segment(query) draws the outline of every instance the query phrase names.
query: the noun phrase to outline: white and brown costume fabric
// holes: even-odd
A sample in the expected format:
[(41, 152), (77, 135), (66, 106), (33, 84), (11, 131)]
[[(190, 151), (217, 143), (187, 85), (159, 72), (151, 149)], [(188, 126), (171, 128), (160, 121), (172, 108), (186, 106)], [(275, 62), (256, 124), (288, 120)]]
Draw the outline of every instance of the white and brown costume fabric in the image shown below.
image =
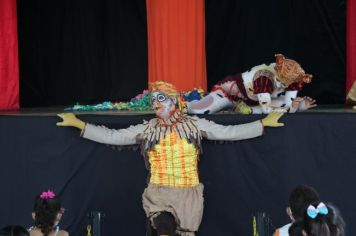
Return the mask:
[(210, 94), (198, 101), (188, 103), (188, 113), (195, 114), (211, 114), (221, 110), (233, 107), (235, 101), (243, 102), (252, 108), (252, 114), (270, 113), (271, 111), (284, 112), (295, 112), (295, 110), (290, 110), (293, 101), (297, 96), (298, 92), (301, 91), (305, 83), (310, 83), (312, 76), (305, 73), (299, 64), (293, 60), (287, 59), (282, 54), (276, 54), (276, 63), (258, 65), (243, 73), (230, 76), (219, 82), (214, 86)]

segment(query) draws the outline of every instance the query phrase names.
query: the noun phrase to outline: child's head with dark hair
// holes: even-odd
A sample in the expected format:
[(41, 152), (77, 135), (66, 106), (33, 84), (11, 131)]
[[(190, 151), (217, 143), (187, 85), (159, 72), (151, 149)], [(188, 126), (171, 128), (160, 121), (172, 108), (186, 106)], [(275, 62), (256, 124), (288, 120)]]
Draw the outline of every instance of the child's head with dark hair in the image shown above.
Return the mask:
[(289, 236), (299, 236), (303, 235), (303, 232), (304, 222), (301, 220), (294, 222), (290, 227), (288, 230)]
[(342, 217), (338, 208), (332, 204), (328, 202), (327, 206), (329, 210), (328, 216), (327, 218), (327, 222), (332, 232), (336, 232), (339, 233), (334, 235), (340, 236), (344, 236), (345, 234), (345, 229), (346, 225), (345, 222)]
[(1, 229), (0, 232), (0, 236), (28, 236), (30, 235), (28, 231), (23, 227), (21, 226), (16, 225), (12, 226), (7, 226)]
[(297, 221), (293, 223), (289, 230), (289, 235), (292, 236), (344, 236), (344, 224), (339, 223), (341, 222), (343, 223), (341, 216), (337, 213), (333, 207), (330, 207), (322, 202), (318, 201), (318, 202), (311, 203), (305, 211), (303, 219)]
[(333, 235), (328, 225), (329, 209), (324, 203), (320, 202), (315, 202), (311, 204), (310, 204), (304, 214), (304, 224), (303, 229), (305, 234), (309, 236), (329, 236)]
[(316, 190), (313, 188), (309, 186), (305, 185), (300, 185), (291, 191), (289, 198), (289, 206), (287, 209), (287, 213), (293, 221), (300, 220), (298, 219), (303, 219), (304, 213), (309, 205), (314, 202), (320, 201), (319, 200), (319, 196)]
[(35, 197), (34, 207), (33, 210), (34, 226), (39, 229), (40, 229), (42, 233), (46, 236), (50, 233), (59, 222), (62, 216), (62, 210), (60, 201), (52, 191), (48, 190)]

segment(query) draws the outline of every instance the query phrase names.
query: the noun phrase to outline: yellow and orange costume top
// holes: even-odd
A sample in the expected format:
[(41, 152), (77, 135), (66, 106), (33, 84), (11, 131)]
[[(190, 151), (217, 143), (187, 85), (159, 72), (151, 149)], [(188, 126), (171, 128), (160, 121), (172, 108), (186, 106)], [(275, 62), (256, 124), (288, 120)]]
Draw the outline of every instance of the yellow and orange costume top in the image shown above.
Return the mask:
[(180, 137), (175, 131), (162, 139), (160, 141), (152, 150), (148, 151), (148, 154), (150, 166), (150, 183), (153, 184), (175, 187), (193, 187), (199, 184), (199, 179), (198, 174), (197, 163), (199, 152), (196, 147), (185, 139)]
[(263, 131), (263, 127), (260, 121), (239, 125), (230, 125), (228, 126), (220, 125), (208, 120), (190, 116), (180, 113), (178, 110), (170, 119), (171, 123), (163, 123), (160, 118), (154, 118), (147, 122), (130, 127), (126, 129), (113, 130), (105, 127), (88, 124), (82, 134), (83, 137), (98, 142), (113, 145), (128, 145), (141, 144), (141, 152), (147, 161), (147, 166), (150, 171), (150, 178), (149, 183), (174, 187), (191, 187), (196, 186), (199, 182), (197, 164), (198, 157), (201, 149), (201, 141), (203, 137), (212, 140), (227, 140), (231, 141), (252, 138), (262, 135)]

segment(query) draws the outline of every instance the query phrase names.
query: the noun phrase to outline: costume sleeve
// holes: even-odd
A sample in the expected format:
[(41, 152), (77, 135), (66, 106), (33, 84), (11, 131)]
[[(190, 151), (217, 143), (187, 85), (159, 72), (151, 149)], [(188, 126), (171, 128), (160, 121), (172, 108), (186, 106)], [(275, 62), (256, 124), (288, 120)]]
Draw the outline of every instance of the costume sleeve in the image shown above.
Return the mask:
[(217, 124), (211, 121), (204, 119), (198, 119), (197, 122), (198, 129), (202, 132), (204, 137), (210, 140), (220, 140), (231, 141), (247, 139), (257, 137), (263, 135), (263, 126), (261, 121), (257, 121), (249, 123), (238, 125), (228, 125), (226, 126)]
[(268, 71), (263, 70), (259, 70), (259, 71), (255, 73), (257, 74), (257, 78), (253, 80), (253, 90), (255, 95), (256, 93), (258, 100), (259, 104), (262, 111), (262, 113), (267, 114), (271, 112), (272, 111), (271, 102), (271, 93), (273, 92), (274, 88), (273, 81), (272, 83), (272, 78), (270, 78)]
[(262, 113), (267, 114), (269, 114), (273, 110), (271, 106), (271, 94), (269, 93), (258, 93), (257, 95), (258, 101), (262, 111)]
[(259, 77), (253, 81), (253, 90), (255, 94), (264, 93), (272, 93), (274, 88), (272, 80), (266, 76), (261, 76)]
[(291, 107), (293, 100), (297, 97), (298, 91), (296, 90), (292, 90), (294, 91), (286, 91), (284, 98), (285, 98), (284, 101), (285, 107), (289, 107), (287, 108)]
[(104, 126), (98, 126), (91, 124), (87, 123), (81, 134), (81, 136), (87, 139), (101, 143), (113, 145), (129, 145), (138, 144), (137, 136), (142, 133), (144, 129), (144, 125), (142, 124), (135, 125), (125, 129), (110, 129)]
[(303, 84), (301, 83), (292, 83), (294, 84), (290, 84), (286, 90), (289, 91), (301, 91), (303, 88)]

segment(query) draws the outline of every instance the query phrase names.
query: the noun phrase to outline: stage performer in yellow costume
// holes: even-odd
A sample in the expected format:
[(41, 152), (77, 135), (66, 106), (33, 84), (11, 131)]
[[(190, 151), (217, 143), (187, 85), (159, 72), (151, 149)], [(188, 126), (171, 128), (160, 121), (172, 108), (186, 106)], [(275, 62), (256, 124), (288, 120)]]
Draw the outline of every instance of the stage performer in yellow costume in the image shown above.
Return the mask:
[(123, 129), (116, 130), (83, 122), (71, 113), (58, 114), (64, 120), (56, 125), (61, 126), (72, 126), (80, 129), (82, 137), (101, 143), (113, 145), (127, 145), (140, 144), (142, 154), (145, 158), (150, 173), (147, 187), (142, 196), (143, 207), (149, 223), (148, 234), (152, 236), (151, 232), (156, 231), (158, 235), (170, 235), (193, 236), (198, 229), (202, 219), (203, 209), (203, 185), (199, 180), (197, 163), (200, 150), (202, 137), (211, 140), (239, 140), (257, 137), (263, 134), (264, 127), (279, 127), (284, 125), (278, 121), (283, 113), (272, 113), (261, 120), (245, 124), (224, 126), (205, 119), (187, 115), (183, 113), (183, 103), (178, 93), (173, 85), (159, 81), (151, 84), (152, 97), (151, 103), (157, 117), (146, 122)]

